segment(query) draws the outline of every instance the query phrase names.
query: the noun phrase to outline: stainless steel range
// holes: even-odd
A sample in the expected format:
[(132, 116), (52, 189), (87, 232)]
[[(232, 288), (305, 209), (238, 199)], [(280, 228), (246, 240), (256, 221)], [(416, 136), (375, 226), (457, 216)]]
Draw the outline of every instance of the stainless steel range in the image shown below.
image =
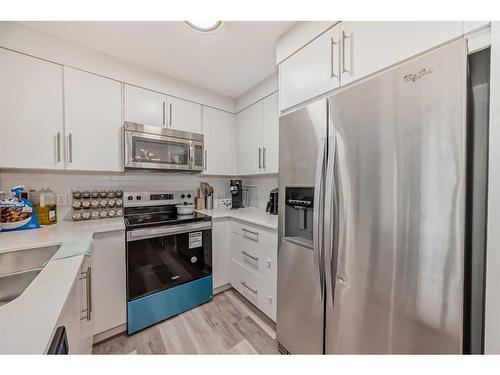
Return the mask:
[(127, 289), (127, 323), (129, 335), (163, 320), (211, 300), (213, 291), (212, 280), (212, 226), (211, 217), (196, 212), (186, 215), (177, 215), (176, 204), (192, 204), (194, 199), (194, 191), (169, 190), (171, 191), (125, 192), (124, 197), (126, 237)]

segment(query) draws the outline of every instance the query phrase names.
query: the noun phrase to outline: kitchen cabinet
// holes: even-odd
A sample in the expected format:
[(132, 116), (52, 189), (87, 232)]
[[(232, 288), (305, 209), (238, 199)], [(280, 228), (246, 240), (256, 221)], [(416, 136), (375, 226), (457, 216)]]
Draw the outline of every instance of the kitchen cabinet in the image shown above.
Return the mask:
[(237, 290), (258, 308), (275, 321), (276, 317), (276, 295), (277, 273), (277, 232), (272, 230), (264, 229), (258, 226), (248, 224), (233, 220), (230, 226), (230, 250), (229, 277), (232, 287)]
[(134, 122), (146, 125), (158, 126), (162, 127), (166, 126), (166, 121), (168, 116), (167, 99), (166, 95), (153, 91), (126, 84), (124, 84), (124, 92), (123, 96), (124, 110), (124, 121)]
[(340, 23), (342, 52), (341, 63), (341, 83), (344, 85), (397, 63), (458, 37), (463, 34), (463, 21), (442, 21), (438, 22), (428, 21), (415, 21), (411, 22), (405, 21), (346, 21)]
[(279, 145), (279, 96), (277, 91), (263, 100), (263, 139), (262, 143), (263, 147), (263, 153), (262, 168), (264, 173), (278, 173)]
[(232, 150), (233, 144), (233, 121), (234, 115), (223, 111), (208, 107), (203, 107), (203, 122), (204, 144), (205, 153), (204, 162), (204, 174), (222, 175), (231, 175), (233, 171), (232, 164), (233, 154)]
[(122, 83), (72, 68), (64, 67), (64, 109), (66, 142), (66, 169), (75, 170), (100, 171), (123, 171), (122, 158)]
[(124, 121), (136, 122), (141, 124), (172, 128), (174, 129), (197, 133), (201, 133), (201, 105), (185, 100), (169, 96), (153, 91), (126, 84), (124, 86)]
[(279, 65), (280, 109), (283, 110), (308, 100), (339, 87), (340, 83), (340, 23), (331, 28), (293, 55)]
[(94, 316), (92, 296), (95, 289), (94, 286), (98, 285), (93, 282), (92, 270), (93, 262), (93, 257), (85, 257), (81, 270), (79, 280), (79, 287), (82, 292), (80, 295), (81, 300), (80, 327), (80, 338), (81, 352), (84, 354), (91, 354), (94, 334)]
[(89, 298), (92, 292), (91, 273), (91, 257), (84, 257), (80, 271), (76, 277), (65, 305), (64, 309), (59, 318), (56, 327), (65, 326), (69, 349), (69, 354), (91, 354), (92, 349), (93, 333), (92, 307)]
[(168, 109), (168, 120), (166, 125), (170, 128), (189, 132), (198, 133), (202, 133), (202, 121), (201, 117), (202, 113), (201, 105), (193, 102), (169, 96), (167, 99)]
[(343, 21), (331, 28), (290, 57), (282, 62), (279, 66), (280, 101), (279, 105), (281, 112), (383, 69), (459, 37), (463, 35), (465, 26), (470, 30), (485, 25), (477, 22), (466, 26), (462, 21), (441, 21), (437, 22), (429, 21)]
[(63, 66), (0, 48), (0, 167), (15, 168), (60, 169), (64, 168), (63, 129)]
[(235, 148), (236, 160), (236, 168), (235, 173), (238, 175), (244, 175), (274, 173), (278, 173), (279, 139), (279, 124), (278, 93), (276, 92), (239, 112), (236, 116)]
[(214, 221), (212, 225), (212, 256), (213, 262), (212, 266), (213, 280), (213, 288), (215, 289), (227, 285), (229, 282), (230, 238), (229, 234), (230, 232), (230, 221), (226, 220), (222, 220), (220, 221)]
[(464, 21), (463, 24), (463, 30), (464, 34), (466, 34), (479, 29), (485, 27), (490, 24), (490, 21)]
[(231, 285), (250, 302), (274, 321), (276, 321), (276, 286), (271, 284), (233, 259), (231, 260), (230, 275)]
[(236, 116), (236, 139), (235, 143), (236, 169), (236, 174), (242, 175), (257, 174), (262, 172), (262, 140), (263, 118), (263, 105), (261, 100), (239, 112)]
[(98, 287), (93, 288), (92, 298), (94, 327), (94, 335), (101, 333), (126, 323), (126, 272), (125, 249), (125, 231), (113, 231), (115, 232), (98, 233), (94, 235), (94, 247), (92, 256), (93, 260), (92, 277), (93, 284)]

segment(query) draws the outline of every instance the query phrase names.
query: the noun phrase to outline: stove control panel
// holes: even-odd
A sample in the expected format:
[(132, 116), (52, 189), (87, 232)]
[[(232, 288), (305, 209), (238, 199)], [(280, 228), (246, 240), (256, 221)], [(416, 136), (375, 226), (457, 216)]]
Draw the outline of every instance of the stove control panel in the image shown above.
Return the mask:
[(125, 192), (123, 193), (124, 199), (124, 206), (129, 207), (162, 205), (187, 204), (194, 204), (195, 191), (179, 190), (170, 190), (168, 191), (143, 191)]

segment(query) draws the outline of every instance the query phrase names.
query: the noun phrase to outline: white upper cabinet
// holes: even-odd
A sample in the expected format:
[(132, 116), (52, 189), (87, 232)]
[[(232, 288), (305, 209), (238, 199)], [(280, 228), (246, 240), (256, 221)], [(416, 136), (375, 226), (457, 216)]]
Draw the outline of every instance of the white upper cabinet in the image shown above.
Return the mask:
[(122, 160), (122, 86), (119, 82), (75, 69), (64, 67), (64, 90), (66, 141), (66, 168), (76, 170), (103, 171), (123, 171)]
[(235, 143), (236, 165), (236, 174), (246, 175), (251, 174), (257, 174), (262, 173), (262, 151), (263, 113), (263, 107), (262, 100), (242, 110), (236, 116), (236, 139)]
[(248, 107), (240, 112), (236, 115), (235, 153), (236, 157), (236, 166), (235, 174), (242, 175), (273, 173), (278, 173), (279, 137), (279, 123), (278, 92), (276, 92)]
[(167, 95), (126, 84), (124, 86), (124, 121), (134, 122), (146, 125), (160, 126), (161, 127), (166, 126), (166, 121), (168, 116), (167, 109)]
[(457, 21), (427, 22), (419, 21), (346, 21), (340, 23), (341, 33), (341, 45), (343, 53), (341, 60), (341, 81), (342, 85), (349, 83), (397, 63), (458, 37), (463, 34), (463, 21)]
[(281, 110), (286, 109), (334, 89), (340, 85), (339, 75), (340, 51), (339, 45), (340, 37), (340, 26), (337, 24), (299, 51), (290, 57), (279, 65), (280, 105)]
[(279, 122), (278, 91), (263, 100), (263, 157), (262, 164), (263, 172), (268, 173), (278, 173), (279, 145)]
[(168, 120), (166, 123), (167, 127), (179, 130), (196, 133), (201, 133), (202, 129), (202, 123), (201, 114), (202, 112), (201, 105), (193, 102), (169, 96), (167, 100), (168, 106)]
[(0, 167), (17, 168), (59, 169), (64, 168), (63, 109), (63, 66), (0, 48)]
[(464, 34), (465, 34), (485, 27), (490, 24), (490, 21), (465, 21), (463, 22)]
[[(306, 45), (279, 65), (280, 99), (280, 110), (286, 110), (322, 95), (336, 88), (350, 83), (461, 36), (464, 32), (464, 22), (460, 21), (442, 21), (437, 22), (427, 21), (342, 21)], [(486, 23), (476, 22), (465, 25), (470, 30), (483, 26)]]
[(203, 122), (204, 144), (205, 151), (204, 160), (205, 161), (203, 173), (207, 174), (224, 175), (228, 175), (232, 174), (232, 163), (233, 155), (232, 151), (233, 143), (233, 133), (232, 124), (234, 115), (223, 111), (208, 107), (203, 107)]

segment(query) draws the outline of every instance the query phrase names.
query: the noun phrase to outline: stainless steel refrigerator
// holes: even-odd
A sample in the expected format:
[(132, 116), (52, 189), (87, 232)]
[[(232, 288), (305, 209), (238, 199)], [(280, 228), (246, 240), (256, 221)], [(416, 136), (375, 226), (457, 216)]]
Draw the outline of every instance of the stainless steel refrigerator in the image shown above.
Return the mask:
[[(478, 158), (470, 157), (474, 143), (470, 141), (467, 112), (468, 66), (466, 42), (460, 40), (406, 62), (337, 92), (333, 95), (280, 117), (278, 296), (277, 301), (277, 339), (282, 352), (299, 353), (462, 353), (469, 334), (464, 326), (470, 311), (467, 293), (470, 289), (467, 251), (471, 236), (472, 218), (468, 213), (471, 205), (470, 172)], [(486, 179), (477, 176), (478, 189), (484, 192)], [(487, 134), (481, 138), (486, 146)]]

